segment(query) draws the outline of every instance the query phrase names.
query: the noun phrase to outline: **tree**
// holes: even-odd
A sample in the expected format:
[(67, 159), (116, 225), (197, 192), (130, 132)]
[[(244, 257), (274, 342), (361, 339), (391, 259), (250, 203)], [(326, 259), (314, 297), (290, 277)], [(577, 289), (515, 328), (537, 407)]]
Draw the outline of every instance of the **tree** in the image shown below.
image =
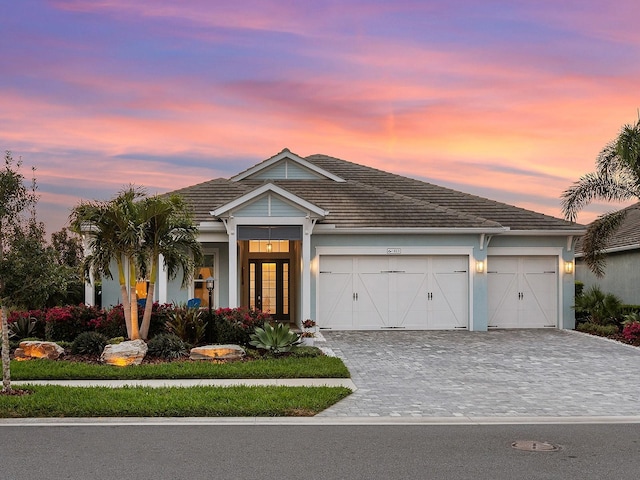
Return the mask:
[[(70, 218), (73, 231), (90, 233), (89, 255), (85, 257), (84, 268), (86, 276), (113, 278), (111, 272), (111, 261), (117, 264), (128, 336), (133, 339), (146, 338), (148, 334), (153, 302), (154, 291), (159, 268), (159, 256), (162, 255), (170, 278), (175, 278), (179, 272), (183, 272), (183, 287), (188, 282), (194, 270), (195, 262), (200, 260), (202, 253), (197, 238), (197, 231), (187, 204), (179, 197), (147, 197), (141, 189), (130, 187), (108, 202), (83, 202), (74, 208)], [(148, 278), (149, 284), (142, 325), (138, 325), (138, 306), (135, 287), (138, 278)]]
[(35, 179), (32, 183), (31, 191), (24, 185), (24, 176), (20, 173), (21, 161), (14, 162), (10, 151), (5, 151), (5, 166), (0, 172), (0, 313), (2, 329), (2, 341), (3, 393), (11, 393), (9, 347), (7, 317), (7, 305), (11, 303), (11, 299), (7, 294), (8, 270), (5, 266), (5, 258), (9, 250), (5, 239), (11, 230), (13, 233), (22, 220), (24, 211), (35, 206), (37, 199), (35, 192)]
[(90, 252), (85, 258), (83, 264), (86, 279), (90, 281), (92, 276), (112, 279), (111, 262), (115, 261), (117, 267), (128, 338), (139, 339), (137, 303), (135, 297), (136, 269), (136, 255), (141, 254), (140, 241), (142, 237), (136, 204), (136, 201), (145, 195), (141, 189), (130, 186), (108, 201), (96, 201), (82, 202), (73, 209), (70, 218), (71, 230), (79, 234), (86, 233), (90, 234), (89, 247)]
[[(562, 208), (565, 218), (572, 221), (576, 220), (578, 212), (594, 200), (617, 201), (627, 201), (633, 199), (640, 199), (640, 114), (636, 124), (628, 124), (623, 126), (617, 138), (607, 144), (598, 155), (596, 161), (596, 171), (583, 176), (562, 194)], [(606, 263), (603, 253), (612, 237), (622, 224), (627, 212), (621, 210), (601, 215), (590, 224), (582, 240), (585, 263), (598, 278), (603, 276)]]
[(143, 339), (147, 338), (149, 329), (155, 290), (159, 267), (159, 258), (161, 254), (169, 279), (175, 278), (180, 271), (182, 275), (182, 288), (187, 285), (195, 269), (195, 265), (200, 263), (202, 256), (201, 246), (197, 239), (197, 229), (194, 224), (190, 208), (179, 196), (173, 195), (168, 197), (155, 196), (147, 198), (140, 202), (140, 219), (143, 225), (144, 239), (142, 243), (146, 253), (139, 258), (144, 260), (140, 267), (140, 276), (147, 279), (149, 283), (140, 334)]

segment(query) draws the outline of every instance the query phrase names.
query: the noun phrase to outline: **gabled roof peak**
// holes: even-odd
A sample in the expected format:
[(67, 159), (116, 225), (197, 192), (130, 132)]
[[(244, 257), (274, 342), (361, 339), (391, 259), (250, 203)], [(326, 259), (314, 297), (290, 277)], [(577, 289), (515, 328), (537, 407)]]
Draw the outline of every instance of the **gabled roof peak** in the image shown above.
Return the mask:
[(302, 157), (292, 152), (286, 147), (277, 154), (229, 179), (234, 182), (238, 182), (242, 180), (257, 176), (262, 172), (264, 172), (280, 162), (286, 161), (290, 161), (302, 168), (314, 174), (340, 183), (345, 182), (344, 179), (308, 161)]

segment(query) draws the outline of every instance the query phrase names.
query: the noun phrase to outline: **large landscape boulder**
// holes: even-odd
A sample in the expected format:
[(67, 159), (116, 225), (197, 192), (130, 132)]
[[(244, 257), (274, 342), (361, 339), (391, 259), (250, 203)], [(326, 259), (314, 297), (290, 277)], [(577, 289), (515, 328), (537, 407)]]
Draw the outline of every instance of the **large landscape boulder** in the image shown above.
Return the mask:
[(147, 352), (147, 344), (142, 340), (133, 340), (119, 343), (120, 344), (110, 344), (105, 347), (101, 356), (101, 361), (107, 364), (119, 366), (140, 365)]
[(244, 349), (237, 345), (225, 344), (227, 345), (207, 345), (193, 348), (190, 352), (190, 360), (239, 360), (243, 358), (246, 353)]
[(59, 358), (64, 353), (64, 349), (54, 342), (38, 341), (21, 341), (19, 346), (15, 351), (14, 355), (17, 360), (23, 360), (37, 358), (44, 358), (54, 360)]

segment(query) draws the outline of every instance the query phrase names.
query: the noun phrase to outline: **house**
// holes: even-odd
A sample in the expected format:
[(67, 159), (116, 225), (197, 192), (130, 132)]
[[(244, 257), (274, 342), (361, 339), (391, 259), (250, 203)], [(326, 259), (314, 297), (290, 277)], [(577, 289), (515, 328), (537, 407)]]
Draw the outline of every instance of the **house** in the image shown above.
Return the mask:
[[(203, 308), (208, 305), (207, 278), (214, 277), (213, 306), (244, 306), (270, 312), (275, 319), (299, 324), (306, 319), (315, 319), (321, 328), (357, 330), (380, 329), (436, 329), (485, 331), (492, 328), (573, 328), (574, 246), (585, 227), (564, 220), (324, 155), (302, 157), (287, 149), (229, 179), (215, 179), (175, 191), (192, 204), (206, 257), (188, 290), (180, 290), (180, 279), (169, 281), (165, 277), (159, 280), (155, 297), (162, 302), (184, 302), (193, 297), (201, 298)], [(119, 303), (119, 289), (114, 283), (103, 283), (103, 305)]]
[(601, 278), (596, 277), (589, 269), (584, 262), (579, 243), (576, 248), (576, 280), (584, 283), (585, 289), (597, 285), (603, 292), (616, 294), (625, 304), (640, 305), (640, 202), (623, 209), (627, 212), (623, 223), (611, 239), (605, 252), (606, 260), (605, 275)]

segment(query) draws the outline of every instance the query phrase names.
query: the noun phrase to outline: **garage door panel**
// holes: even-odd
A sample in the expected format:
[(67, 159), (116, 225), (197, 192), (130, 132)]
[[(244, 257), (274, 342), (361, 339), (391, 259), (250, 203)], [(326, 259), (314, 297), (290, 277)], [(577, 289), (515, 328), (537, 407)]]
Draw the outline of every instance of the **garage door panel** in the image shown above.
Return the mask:
[(414, 329), (419, 328), (425, 328), (427, 321), (428, 312), (427, 305), (427, 273), (399, 273), (395, 275), (395, 290), (391, 296), (396, 300), (392, 305), (392, 310), (390, 316), (394, 315), (398, 319), (397, 324), (402, 327)]
[(367, 329), (376, 328), (383, 326), (389, 326), (389, 281), (388, 274), (383, 274), (379, 273), (359, 273), (358, 276), (360, 287), (356, 293), (356, 297), (358, 316), (357, 325), (361, 328)]
[(558, 305), (557, 257), (550, 256), (496, 257), (492, 256), (488, 259), (489, 327), (504, 328), (539, 328), (557, 325)]
[(432, 294), (429, 300), (431, 307), (430, 327), (435, 329), (450, 328), (463, 328), (467, 327), (468, 320), (467, 307), (469, 297), (467, 276), (466, 272), (454, 272), (450, 273), (433, 273)]
[(320, 272), (320, 292), (322, 293), (319, 304), (319, 316), (322, 320), (322, 326), (328, 328), (353, 328), (353, 301), (352, 297), (353, 287), (353, 275), (349, 273)]

